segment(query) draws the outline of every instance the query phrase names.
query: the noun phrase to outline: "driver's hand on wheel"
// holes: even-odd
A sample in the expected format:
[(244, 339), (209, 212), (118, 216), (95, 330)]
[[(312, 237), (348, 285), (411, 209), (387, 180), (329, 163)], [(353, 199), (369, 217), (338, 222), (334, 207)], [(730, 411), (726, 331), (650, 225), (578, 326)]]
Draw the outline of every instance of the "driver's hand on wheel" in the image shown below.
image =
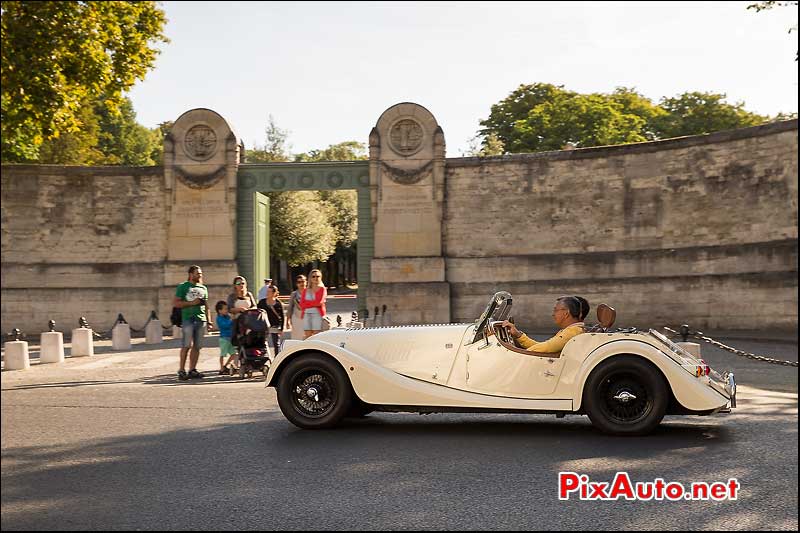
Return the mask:
[(505, 328), (513, 338), (517, 338), (521, 336), (521, 332), (517, 329), (513, 323), (508, 320), (502, 321), (501, 327)]

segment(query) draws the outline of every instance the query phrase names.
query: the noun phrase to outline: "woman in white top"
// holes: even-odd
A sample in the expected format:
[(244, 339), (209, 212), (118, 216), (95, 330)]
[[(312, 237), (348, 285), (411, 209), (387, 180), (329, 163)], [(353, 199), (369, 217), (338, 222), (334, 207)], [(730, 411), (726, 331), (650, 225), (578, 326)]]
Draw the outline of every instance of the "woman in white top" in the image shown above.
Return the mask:
[(303, 320), (301, 317), (302, 311), (300, 303), (302, 293), (306, 287), (307, 281), (305, 276), (301, 274), (296, 279), (296, 284), (297, 290), (292, 292), (289, 300), (287, 316), (287, 326), (291, 331), (291, 340), (302, 340), (306, 337), (303, 328)]

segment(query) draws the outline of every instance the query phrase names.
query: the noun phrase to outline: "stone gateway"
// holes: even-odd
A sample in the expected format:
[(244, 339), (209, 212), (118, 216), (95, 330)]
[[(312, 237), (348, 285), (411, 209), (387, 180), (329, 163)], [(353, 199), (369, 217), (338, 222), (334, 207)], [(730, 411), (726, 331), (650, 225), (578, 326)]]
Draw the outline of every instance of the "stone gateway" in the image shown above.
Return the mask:
[(138, 328), (154, 308), (166, 323), (175, 286), (185, 279), (187, 265), (202, 264), (212, 301), (223, 298), (235, 274), (251, 277), (263, 266), (256, 228), (265, 215), (262, 193), (274, 190), (355, 188), (359, 199), (359, 307), (389, 306), (394, 324), (437, 323), (475, 319), (490, 294), (507, 289), (525, 327), (550, 327), (549, 306), (561, 294), (583, 294), (593, 305), (603, 300), (618, 309), (617, 325), (647, 327), (688, 323), (700, 329), (797, 331), (797, 247), (798, 121), (794, 120), (706, 135), (627, 145), (481, 158), (447, 158), (444, 131), (430, 111), (415, 103), (400, 103), (385, 110), (369, 134), (369, 160), (355, 162), (256, 164), (241, 162), (243, 146), (225, 119), (210, 109), (192, 109), (177, 119), (164, 143), (164, 165), (157, 167), (79, 167), (40, 165), (2, 166), (2, 332), (18, 327), (30, 335), (39, 335), (52, 318), (60, 331), (71, 331), (83, 315), (96, 330), (108, 330), (120, 312)]

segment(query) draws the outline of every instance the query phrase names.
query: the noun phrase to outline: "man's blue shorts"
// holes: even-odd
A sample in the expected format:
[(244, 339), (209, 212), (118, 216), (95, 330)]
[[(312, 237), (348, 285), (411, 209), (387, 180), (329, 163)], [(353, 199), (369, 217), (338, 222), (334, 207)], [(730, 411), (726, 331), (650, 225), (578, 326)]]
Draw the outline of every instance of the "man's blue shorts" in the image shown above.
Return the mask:
[(182, 323), (182, 347), (193, 347), (199, 350), (202, 346), (202, 340), (205, 334), (206, 324), (205, 322), (201, 321), (196, 317), (191, 317)]

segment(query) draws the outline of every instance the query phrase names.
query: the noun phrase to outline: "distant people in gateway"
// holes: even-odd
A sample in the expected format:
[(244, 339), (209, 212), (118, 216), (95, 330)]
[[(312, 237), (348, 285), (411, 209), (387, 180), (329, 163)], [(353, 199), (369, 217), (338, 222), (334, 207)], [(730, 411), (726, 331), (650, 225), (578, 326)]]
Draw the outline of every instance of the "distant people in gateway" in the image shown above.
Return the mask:
[(259, 290), (257, 296), (257, 301), (259, 302), (267, 297), (267, 293), (268, 287), (275, 285), (271, 278), (264, 278), (264, 284)]

